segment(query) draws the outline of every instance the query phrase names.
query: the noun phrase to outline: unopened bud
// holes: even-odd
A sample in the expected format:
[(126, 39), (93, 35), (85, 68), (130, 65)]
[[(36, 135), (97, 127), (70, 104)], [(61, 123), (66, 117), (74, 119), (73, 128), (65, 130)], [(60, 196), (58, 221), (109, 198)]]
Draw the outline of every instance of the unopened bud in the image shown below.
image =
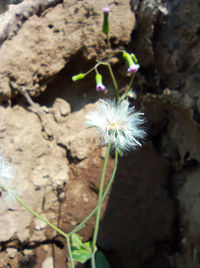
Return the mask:
[(133, 61), (130, 54), (126, 52), (125, 53), (124, 51), (123, 56), (127, 63), (129, 67), (132, 65), (133, 65)]
[(72, 79), (74, 82), (84, 78), (85, 76), (85, 74), (81, 73), (73, 76), (72, 75)]
[(132, 73), (130, 74), (137, 72), (140, 66), (137, 62), (138, 62), (138, 61), (134, 54), (132, 52), (131, 56), (129, 53), (125, 52), (124, 51), (123, 56), (127, 63), (128, 67), (128, 73)]
[(104, 18), (103, 23), (102, 32), (106, 34), (106, 36), (109, 32), (109, 16), (110, 8), (108, 7), (104, 7), (103, 10), (104, 14)]
[(95, 78), (96, 80), (96, 90), (99, 91), (104, 91), (105, 89), (105, 87), (102, 82), (102, 75), (98, 73), (97, 73)]

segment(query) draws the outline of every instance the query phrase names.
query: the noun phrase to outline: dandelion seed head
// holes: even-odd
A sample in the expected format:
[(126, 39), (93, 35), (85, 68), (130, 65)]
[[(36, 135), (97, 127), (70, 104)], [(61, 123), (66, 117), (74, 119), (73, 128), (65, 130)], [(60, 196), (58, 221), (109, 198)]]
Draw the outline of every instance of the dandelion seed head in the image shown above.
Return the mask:
[(120, 152), (126, 151), (133, 150), (137, 147), (142, 145), (140, 141), (144, 139), (146, 135), (145, 131), (143, 130), (141, 126), (145, 121), (142, 113), (136, 112), (134, 107), (130, 107), (128, 101), (124, 100), (117, 106), (115, 101), (107, 100), (101, 100), (98, 105), (98, 110), (89, 112), (86, 116), (86, 124), (92, 127), (96, 127), (100, 133), (104, 144), (107, 144), (111, 142), (113, 148), (119, 148)]
[(12, 190), (12, 186), (14, 178), (15, 178), (15, 174), (14, 170), (12, 166), (8, 161), (3, 155), (1, 151), (0, 154), (0, 192), (3, 192), (4, 200), (7, 201), (11, 199), (13, 199), (14, 195), (14, 191)]

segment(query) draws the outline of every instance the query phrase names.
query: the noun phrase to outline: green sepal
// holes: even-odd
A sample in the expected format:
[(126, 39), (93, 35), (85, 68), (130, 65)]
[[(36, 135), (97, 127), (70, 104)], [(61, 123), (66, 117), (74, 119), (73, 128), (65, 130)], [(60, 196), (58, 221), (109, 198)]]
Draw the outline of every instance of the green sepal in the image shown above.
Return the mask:
[[(84, 263), (90, 259), (93, 253), (92, 248), (92, 241), (90, 241), (83, 243), (82, 240), (83, 238), (77, 234), (75, 233), (71, 235), (72, 246), (71, 251), (72, 249), (72, 256), (77, 262)], [(95, 252), (97, 249), (98, 248), (95, 248)]]
[(123, 56), (127, 63), (129, 67), (133, 65), (134, 65), (131, 55), (125, 51), (123, 52)]
[(139, 62), (138, 61), (134, 53), (131, 53), (131, 57), (133, 61), (135, 64)]
[(109, 18), (109, 13), (105, 13), (104, 11), (104, 18), (103, 23), (102, 32), (107, 35), (109, 32), (109, 23), (108, 16)]
[(82, 73), (72, 76), (72, 80), (75, 82), (76, 81), (84, 78), (85, 76), (85, 74), (83, 73)]

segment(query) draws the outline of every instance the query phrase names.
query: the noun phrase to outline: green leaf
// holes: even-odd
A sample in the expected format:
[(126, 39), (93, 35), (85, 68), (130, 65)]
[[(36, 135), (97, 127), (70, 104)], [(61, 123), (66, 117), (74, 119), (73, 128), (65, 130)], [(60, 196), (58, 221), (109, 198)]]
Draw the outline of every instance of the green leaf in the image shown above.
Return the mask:
[(90, 241), (83, 243), (82, 240), (83, 238), (77, 234), (73, 233), (71, 238), (72, 240), (72, 258), (81, 263), (84, 263), (90, 259), (92, 255), (92, 242)]
[(95, 255), (95, 258), (96, 268), (111, 268), (110, 263), (109, 265), (108, 261), (105, 256), (101, 251), (97, 251)]
[(72, 241), (72, 246), (79, 249), (80, 247), (81, 249), (82, 243), (83, 245), (82, 240), (83, 238), (77, 234), (74, 233), (71, 237)]
[(72, 255), (73, 259), (74, 259), (79, 262), (83, 264), (84, 263), (86, 262), (91, 258), (92, 254), (91, 252), (87, 252), (87, 251), (83, 249), (79, 249), (77, 250), (72, 248)]

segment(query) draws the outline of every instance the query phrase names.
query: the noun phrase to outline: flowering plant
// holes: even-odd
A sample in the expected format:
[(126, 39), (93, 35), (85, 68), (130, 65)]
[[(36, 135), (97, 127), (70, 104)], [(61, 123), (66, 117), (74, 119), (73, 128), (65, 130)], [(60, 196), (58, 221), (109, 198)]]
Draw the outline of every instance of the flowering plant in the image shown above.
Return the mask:
[[(131, 106), (128, 99), (132, 91), (132, 84), (136, 73), (140, 67), (136, 57), (133, 53), (129, 54), (126, 50), (112, 50), (109, 37), (109, 18), (110, 8), (106, 6), (103, 10), (104, 17), (102, 31), (106, 36), (108, 48), (108, 53), (107, 58), (103, 61), (97, 61), (94, 67), (87, 72), (74, 75), (71, 79), (75, 82), (85, 78), (90, 72), (95, 71), (96, 89), (98, 91), (104, 91), (106, 88), (103, 82), (102, 75), (98, 72), (98, 67), (102, 65), (107, 67), (113, 82), (116, 98), (112, 100), (108, 99), (104, 100), (99, 100), (98, 106), (96, 111), (90, 111), (86, 116), (86, 124), (90, 127), (96, 127), (100, 134), (103, 144), (107, 146), (106, 154), (104, 160), (100, 182), (98, 197), (98, 202), (96, 208), (77, 226), (69, 233), (64, 232), (46, 219), (40, 216), (16, 195), (12, 189), (12, 182), (15, 177), (15, 173), (9, 162), (4, 157), (0, 152), (0, 193), (3, 193), (6, 200), (12, 198), (16, 200), (30, 212), (55, 230), (65, 238), (68, 250), (68, 257), (72, 268), (74, 268), (74, 259), (80, 263), (84, 263), (91, 258), (91, 268), (102, 267), (110, 267), (105, 257), (97, 248), (97, 242), (100, 218), (101, 206), (112, 184), (116, 172), (119, 155), (123, 155), (124, 152), (134, 150), (142, 145), (142, 141), (145, 137), (145, 132), (142, 128), (142, 124), (144, 123), (143, 113), (135, 111), (135, 107)], [(121, 94), (111, 66), (111, 57), (118, 53), (121, 53), (128, 66), (127, 72), (131, 75), (130, 81), (126, 90), (125, 93)], [(90, 241), (83, 243), (81, 238), (77, 233), (94, 214), (96, 214), (96, 219), (92, 241)], [(104, 183), (106, 174), (106, 170), (111, 149), (115, 154), (115, 162), (111, 178), (110, 178), (107, 186), (105, 187)]]

